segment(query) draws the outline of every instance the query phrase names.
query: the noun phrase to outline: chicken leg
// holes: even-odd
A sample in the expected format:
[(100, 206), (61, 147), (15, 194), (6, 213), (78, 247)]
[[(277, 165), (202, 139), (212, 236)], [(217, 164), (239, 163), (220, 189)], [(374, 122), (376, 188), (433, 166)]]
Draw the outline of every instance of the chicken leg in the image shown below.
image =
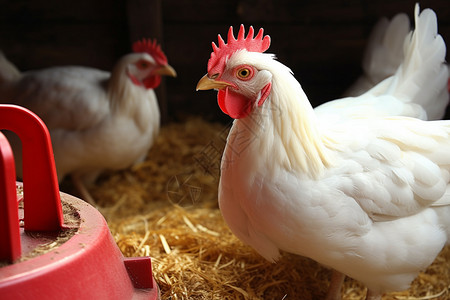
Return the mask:
[(333, 270), (333, 271), (330, 284), (325, 300), (341, 300), (341, 289), (345, 276), (344, 274), (335, 270)]
[(381, 300), (382, 296), (380, 293), (371, 291), (372, 290), (368, 290), (366, 296), (366, 300)]
[[(345, 278), (344, 274), (334, 270), (332, 275), (330, 284), (325, 300), (341, 300), (341, 290), (343, 282)], [(366, 296), (366, 300), (381, 300), (381, 295), (380, 293), (369, 290), (368, 289)]]
[(82, 198), (84, 200), (88, 203), (95, 207), (97, 207), (96, 203), (94, 199), (89, 192), (85, 185), (82, 181), (79, 176), (75, 174), (71, 174), (72, 184), (73, 182), (74, 187), (75, 187)]

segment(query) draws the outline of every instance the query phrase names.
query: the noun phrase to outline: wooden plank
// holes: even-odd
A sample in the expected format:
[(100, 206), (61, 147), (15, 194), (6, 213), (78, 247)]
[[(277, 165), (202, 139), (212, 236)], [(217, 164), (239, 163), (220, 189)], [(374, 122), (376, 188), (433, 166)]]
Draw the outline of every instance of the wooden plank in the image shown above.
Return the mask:
[(2, 8), (0, 15), (0, 19), (6, 19), (30, 23), (34, 23), (40, 20), (45, 20), (60, 23), (72, 23), (76, 22), (87, 23), (98, 23), (108, 21), (119, 20), (123, 19), (123, 14), (125, 7), (124, 1), (99, 0), (93, 1), (82, 0), (76, 1), (44, 0), (28, 1), (16, 1), (0, 0), (0, 4)]
[(57, 65), (82, 65), (94, 67), (110, 71), (118, 58), (131, 50), (128, 42), (125, 21), (125, 15), (120, 14), (125, 10), (119, 5), (114, 5), (108, 0), (92, 1), (82, 0), (74, 2), (51, 1), (10, 1), (1, 5), (0, 18), (0, 47), (15, 64), (22, 70), (42, 68)]

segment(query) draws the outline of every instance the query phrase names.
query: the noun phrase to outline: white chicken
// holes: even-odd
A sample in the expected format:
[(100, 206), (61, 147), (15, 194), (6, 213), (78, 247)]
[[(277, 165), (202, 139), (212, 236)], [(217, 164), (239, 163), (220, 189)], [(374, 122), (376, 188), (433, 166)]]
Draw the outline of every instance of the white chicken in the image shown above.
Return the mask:
[(444, 63), (446, 49), (444, 41), (438, 33), (435, 13), (428, 8), (419, 15), (418, 5), (415, 11), (415, 30), (405, 39), (404, 60), (393, 76), (386, 79), (359, 97), (336, 100), (313, 109), (301, 87), (288, 68), (274, 59), (274, 55), (262, 53), (270, 46), (270, 38), (260, 30), (255, 38), (252, 26), (246, 38), (242, 25), (236, 40), (230, 27), (227, 44), (219, 35), (218, 47), (213, 42), (213, 51), (208, 62), (208, 72), (198, 83), (197, 90), (218, 89), (218, 104), (223, 111), (235, 119), (223, 154), (219, 187), (219, 204), (223, 217), (235, 235), (270, 261), (276, 261), (284, 251), (308, 257), (335, 270), (326, 299), (338, 299), (345, 274), (363, 283), (368, 287), (367, 299), (379, 299), (387, 291), (407, 289), (412, 280), (435, 259), (450, 237), (450, 121), (423, 121), (428, 118), (440, 118), (448, 101), (447, 81), (448, 71)]
[[(159, 85), (162, 75), (176, 76), (176, 72), (169, 64), (159, 45), (154, 41), (144, 39), (133, 44), (133, 52), (122, 57), (117, 63), (111, 73), (91, 68), (74, 66), (58, 67), (20, 73), (0, 52), (0, 103), (10, 103), (23, 106), (35, 112), (45, 123), (50, 131), (58, 177), (60, 181), (68, 174), (72, 175), (73, 181), (85, 200), (93, 202), (85, 185), (93, 183), (103, 171), (124, 169), (144, 159), (159, 131), (160, 123), (160, 114), (156, 96), (153, 89)], [(8, 137), (14, 150), (18, 176), (22, 175), (20, 142), (17, 136), (9, 134)]]

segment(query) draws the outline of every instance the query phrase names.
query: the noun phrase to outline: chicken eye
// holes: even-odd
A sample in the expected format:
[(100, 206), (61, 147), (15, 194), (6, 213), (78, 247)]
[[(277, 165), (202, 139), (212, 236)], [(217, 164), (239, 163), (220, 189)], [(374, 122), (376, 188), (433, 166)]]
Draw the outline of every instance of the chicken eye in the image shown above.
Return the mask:
[(250, 74), (250, 73), (249, 69), (245, 68), (244, 69), (240, 69), (238, 72), (238, 76), (242, 78), (247, 78)]
[(137, 67), (142, 70), (143, 69), (145, 69), (149, 67), (149, 63), (146, 61), (142, 60), (137, 63)]
[(236, 73), (237, 77), (242, 80), (248, 80), (252, 78), (253, 76), (253, 70), (252, 68), (248, 66), (244, 66), (244, 67), (239, 68)]

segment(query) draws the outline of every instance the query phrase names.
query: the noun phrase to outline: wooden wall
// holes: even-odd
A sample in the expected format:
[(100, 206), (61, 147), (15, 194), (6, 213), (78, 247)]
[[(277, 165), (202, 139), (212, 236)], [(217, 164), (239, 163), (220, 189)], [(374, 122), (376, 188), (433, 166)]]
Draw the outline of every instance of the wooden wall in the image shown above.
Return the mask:
[[(225, 37), (229, 26), (252, 25), (256, 28), (263, 27), (273, 40), (269, 51), (276, 54), (279, 60), (290, 67), (308, 95), (314, 106), (337, 97), (360, 73), (360, 62), (367, 37), (374, 23), (382, 16), (391, 17), (399, 12), (406, 12), (412, 17), (415, 0), (337, 0), (333, 1), (317, 0), (294, 1), (290, 0), (213, 0), (197, 1), (161, 0), (79, 0), (75, 1), (47, 0), (0, 0), (0, 49), (22, 70), (34, 69), (57, 65), (84, 65), (110, 70), (118, 57), (130, 51), (130, 43), (141, 36), (157, 37), (162, 43), (170, 63), (178, 71), (178, 79), (168, 78), (159, 90), (160, 97), (165, 99), (161, 105), (166, 120), (176, 120), (186, 114), (197, 114), (213, 120), (229, 121), (228, 117), (220, 112), (217, 106), (215, 93), (210, 91), (195, 92), (196, 83), (206, 71), (206, 64), (211, 51), (211, 41), (217, 41), (217, 33)], [(422, 8), (431, 7), (437, 12), (441, 36), (450, 43), (450, 0), (425, 0), (420, 3)]]

